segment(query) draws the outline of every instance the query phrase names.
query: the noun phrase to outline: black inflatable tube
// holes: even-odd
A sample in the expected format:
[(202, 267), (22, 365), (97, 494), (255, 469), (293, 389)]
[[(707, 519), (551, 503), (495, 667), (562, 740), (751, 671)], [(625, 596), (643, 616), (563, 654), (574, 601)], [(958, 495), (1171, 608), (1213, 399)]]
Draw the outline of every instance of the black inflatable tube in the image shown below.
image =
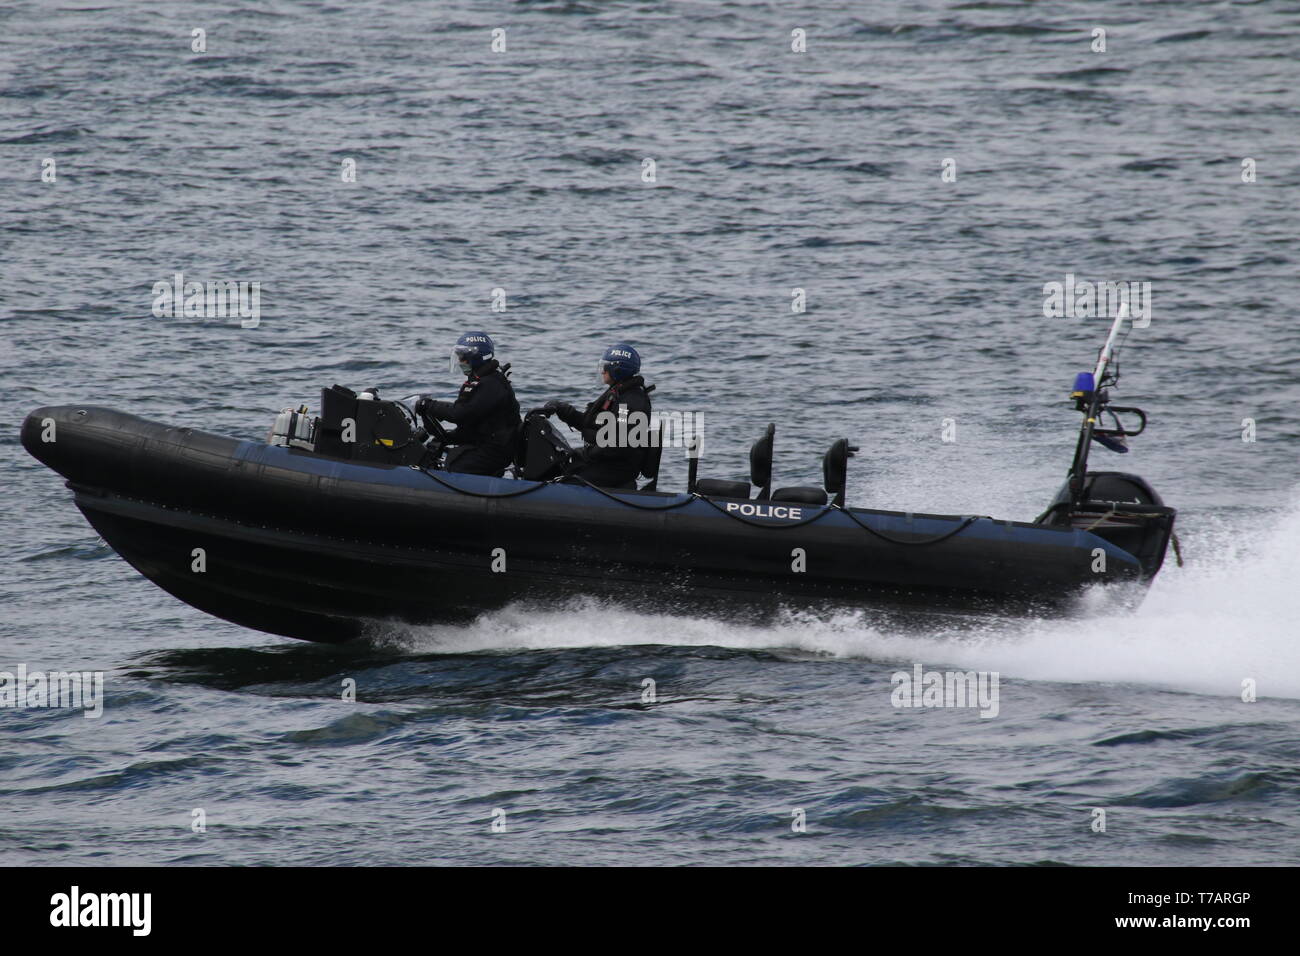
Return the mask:
[[(589, 593), (652, 609), (762, 613), (777, 607), (857, 607), (887, 603), (933, 607), (1063, 610), (1086, 585), (1141, 580), (1134, 557), (1090, 532), (965, 516), (930, 515), (599, 489), (566, 483), (540, 484), (347, 461), (180, 428), (95, 406), (53, 406), (32, 411), (22, 426), (22, 443), (34, 456), (67, 478), (79, 509), (113, 547), (145, 576), (189, 604), (242, 625), (309, 640), (346, 640), (386, 621), (417, 623), (461, 619), (517, 601), (549, 601)], [(781, 518), (742, 514), (763, 507), (786, 508)], [(1097, 548), (1106, 554), (1105, 570), (1094, 571)], [(204, 555), (204, 570), (194, 571), (196, 548)]]

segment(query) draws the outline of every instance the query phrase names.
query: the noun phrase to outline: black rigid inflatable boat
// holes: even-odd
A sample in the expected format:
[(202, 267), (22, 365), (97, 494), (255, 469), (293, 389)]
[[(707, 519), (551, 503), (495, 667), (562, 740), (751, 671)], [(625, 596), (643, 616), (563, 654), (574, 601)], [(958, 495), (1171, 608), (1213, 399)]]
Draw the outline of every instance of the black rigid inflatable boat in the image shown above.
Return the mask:
[[(26, 450), (66, 478), (76, 504), (100, 535), (139, 572), (180, 600), (236, 624), (304, 640), (336, 642), (396, 623), (463, 620), (513, 602), (548, 602), (580, 593), (616, 598), (621, 604), (692, 612), (882, 605), (1046, 612), (1065, 610), (1091, 584), (1145, 584), (1159, 571), (1176, 515), (1140, 477), (1087, 470), (1087, 452), (1093, 440), (1120, 449), (1145, 426), (1145, 415), (1108, 404), (1109, 362), (1122, 317), (1112, 329), (1095, 372), (1076, 381), (1075, 404), (1086, 416), (1068, 482), (1037, 522), (849, 508), (844, 504), (846, 461), (853, 450), (842, 438), (823, 460), (824, 487), (772, 489), (772, 427), (752, 448), (750, 483), (696, 478), (693, 459), (688, 491), (659, 492), (652, 467), (646, 488), (608, 489), (559, 480), (557, 438), (543, 419), (526, 422), (528, 452), (518, 476), (504, 479), (443, 472), (437, 468), (438, 436), (423, 435), (405, 405), (326, 388), (320, 418), (292, 413), (278, 444), (243, 441), (90, 405), (45, 406), (30, 413), (21, 428)], [(1100, 428), (1103, 413), (1142, 415), (1142, 428)]]

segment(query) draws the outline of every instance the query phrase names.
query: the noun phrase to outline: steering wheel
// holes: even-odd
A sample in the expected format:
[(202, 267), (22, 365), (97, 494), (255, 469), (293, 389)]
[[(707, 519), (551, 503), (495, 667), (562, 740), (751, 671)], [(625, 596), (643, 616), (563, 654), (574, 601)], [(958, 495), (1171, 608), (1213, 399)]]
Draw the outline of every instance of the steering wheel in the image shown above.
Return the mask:
[(430, 418), (426, 418), (421, 424), (426, 428), (434, 441), (441, 445), (445, 445), (449, 437), (449, 433), (441, 423), (435, 419)]
[(437, 446), (434, 451), (440, 451), (446, 444), (450, 434), (438, 420), (419, 415), (414, 410), (414, 405), (418, 402), (419, 396), (412, 396), (397, 403), (407, 413), (413, 432), (418, 433), (423, 429)]

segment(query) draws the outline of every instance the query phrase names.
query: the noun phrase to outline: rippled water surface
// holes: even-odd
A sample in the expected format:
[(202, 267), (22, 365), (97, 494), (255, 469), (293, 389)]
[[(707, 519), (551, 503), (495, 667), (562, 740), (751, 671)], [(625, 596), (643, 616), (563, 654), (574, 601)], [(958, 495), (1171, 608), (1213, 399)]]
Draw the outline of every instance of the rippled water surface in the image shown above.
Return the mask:
[[(103, 718), (56, 710), (0, 710), (0, 863), (82, 863), (844, 863), (1293, 864), (1300, 860), (1300, 556), (1300, 322), (1295, 318), (1300, 161), (1300, 9), (1291, 3), (1165, 2), (663, 3), (14, 3), (0, 7), (0, 392), (4, 410), (0, 668), (101, 669), (107, 681)], [(1063, 480), (1078, 420), (1063, 398), (1104, 335), (1105, 319), (1043, 317), (1043, 284), (1078, 278), (1152, 282), (1152, 321), (1127, 339), (1119, 397), (1150, 411), (1151, 429), (1118, 466), (1144, 474), (1179, 512), (1185, 567), (1168, 564), (1140, 610), (1057, 621), (1009, 619), (931, 626), (876, 613), (792, 615), (769, 627), (651, 615), (582, 599), (558, 610), (509, 609), (464, 627), (415, 629), (344, 649), (301, 645), (208, 618), (149, 585), (95, 537), (60, 482), (17, 444), (21, 416), (38, 405), (82, 400), (246, 438), (262, 438), (275, 412), (331, 383), (451, 393), (445, 355), (457, 332), (482, 325), (495, 334), (524, 405), (595, 397), (594, 358), (614, 338), (639, 347), (660, 408), (705, 412), (708, 475), (742, 477), (749, 442), (776, 420), (778, 482), (816, 483), (821, 452), (841, 434), (863, 447), (851, 465), (851, 504), (1032, 519)], [(892, 707), (890, 676), (915, 665), (1000, 672), (1000, 713)], [(175, 274), (261, 283), (261, 323), (152, 317), (152, 287)], [(666, 454), (664, 487), (681, 487), (685, 463)], [(793, 29), (806, 30), (807, 53), (791, 52)]]

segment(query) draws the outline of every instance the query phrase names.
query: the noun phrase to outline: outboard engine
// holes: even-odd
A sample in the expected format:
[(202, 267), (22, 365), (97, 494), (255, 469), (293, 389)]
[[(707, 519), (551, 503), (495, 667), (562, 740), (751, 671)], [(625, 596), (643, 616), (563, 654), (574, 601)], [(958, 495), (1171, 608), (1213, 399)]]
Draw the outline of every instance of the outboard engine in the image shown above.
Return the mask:
[(1089, 531), (1130, 553), (1138, 560), (1147, 576), (1152, 577), (1160, 570), (1173, 529), (1176, 511), (1166, 506), (1148, 482), (1139, 476), (1118, 472), (1088, 472), (1084, 482), (1084, 499), (1076, 503), (1072, 496), (1070, 481), (1063, 486), (1045, 513), (1036, 520), (1039, 525), (1072, 527)]

